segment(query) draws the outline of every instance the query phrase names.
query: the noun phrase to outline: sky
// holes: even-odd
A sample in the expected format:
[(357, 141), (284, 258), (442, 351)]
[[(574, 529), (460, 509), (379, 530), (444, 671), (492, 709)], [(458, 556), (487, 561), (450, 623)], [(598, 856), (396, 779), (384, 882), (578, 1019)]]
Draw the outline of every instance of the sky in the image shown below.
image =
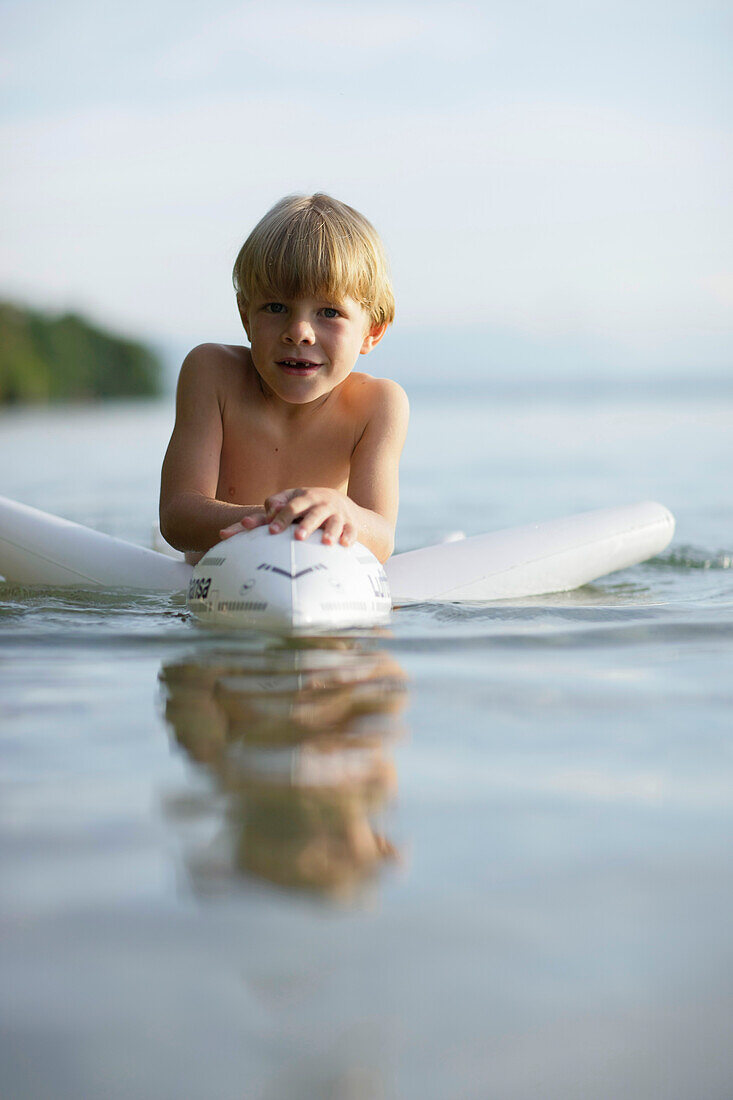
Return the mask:
[(387, 363), (405, 379), (424, 372), (603, 371), (722, 373), (733, 363), (733, 295), (731, 51), (733, 7), (727, 2), (642, 0), (473, 3), (404, 0), (301, 3), (150, 1), (0, 0), (0, 226), (0, 297), (51, 310), (73, 309), (106, 327), (178, 351), (203, 341), (239, 342), (242, 338), (231, 285), (231, 266), (242, 241), (261, 215), (283, 194), (324, 190), (359, 208), (378, 227), (391, 259), (398, 313)]

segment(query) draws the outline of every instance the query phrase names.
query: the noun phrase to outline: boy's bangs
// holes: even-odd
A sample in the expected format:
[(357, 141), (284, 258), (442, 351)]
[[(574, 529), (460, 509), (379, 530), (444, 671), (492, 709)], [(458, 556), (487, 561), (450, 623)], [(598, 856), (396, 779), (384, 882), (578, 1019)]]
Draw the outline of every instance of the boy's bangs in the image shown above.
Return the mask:
[(349, 296), (364, 306), (369, 298), (369, 286), (368, 257), (356, 255), (353, 240), (333, 240), (321, 221), (320, 232), (307, 231), (306, 227), (295, 226), (281, 233), (273, 240), (267, 241), (250, 274), (254, 295), (267, 297), (281, 295), (289, 298), (310, 297), (335, 302)]
[(310, 297), (337, 304), (347, 298), (355, 300), (368, 312), (374, 324), (390, 323), (394, 316), (394, 302), (385, 258), (380, 240), (371, 224), (353, 209), (321, 193), (310, 197), (292, 196), (282, 200), (260, 221), (243, 245), (234, 266), (233, 279), (240, 300), (245, 304), (262, 297), (269, 299)]

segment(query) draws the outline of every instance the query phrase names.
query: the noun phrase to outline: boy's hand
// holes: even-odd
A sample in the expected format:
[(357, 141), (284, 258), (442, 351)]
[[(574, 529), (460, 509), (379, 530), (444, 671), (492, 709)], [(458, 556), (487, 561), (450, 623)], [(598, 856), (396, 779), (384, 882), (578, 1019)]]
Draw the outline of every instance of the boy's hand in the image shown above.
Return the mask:
[(326, 544), (339, 543), (344, 546), (350, 546), (356, 539), (359, 528), (355, 503), (337, 490), (326, 488), (299, 488), (280, 492), (268, 498), (262, 511), (246, 516), (239, 522), (221, 531), (221, 538), (225, 539), (242, 530), (249, 530), (268, 523), (271, 534), (279, 533), (298, 519), (300, 523), (294, 537), (304, 540), (318, 528), (323, 528), (322, 542)]
[(220, 540), (225, 540), (244, 530), (248, 530), (264, 524), (269, 521), (264, 507), (253, 509), (247, 517), (219, 531)]

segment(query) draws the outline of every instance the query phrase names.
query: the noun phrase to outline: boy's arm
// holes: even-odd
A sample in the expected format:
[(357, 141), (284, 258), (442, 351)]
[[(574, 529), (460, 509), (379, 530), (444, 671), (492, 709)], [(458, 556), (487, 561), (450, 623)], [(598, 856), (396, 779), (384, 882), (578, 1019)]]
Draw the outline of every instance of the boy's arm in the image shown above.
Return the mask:
[(392, 554), (399, 495), (399, 461), (406, 434), (409, 412), (407, 397), (400, 386), (391, 381), (370, 379), (361, 419), (365, 426), (352, 454), (347, 496), (332, 488), (312, 487), (285, 490), (270, 497), (265, 503), (265, 515), (250, 515), (221, 532), (223, 538), (268, 522), (272, 533), (276, 533), (300, 519), (296, 537), (305, 538), (323, 526), (323, 542), (349, 545), (357, 540), (370, 549), (381, 562)]
[(171, 546), (183, 551), (205, 551), (220, 540), (220, 530), (250, 514), (263, 514), (262, 506), (233, 505), (216, 499), (222, 441), (222, 419), (220, 401), (220, 369), (216, 361), (216, 346), (202, 345), (189, 353), (182, 366), (177, 391), (175, 424), (162, 468), (160, 502), (160, 525), (162, 535)]
[(392, 554), (399, 502), (399, 463), (406, 436), (409, 417), (409, 403), (404, 391), (396, 382), (377, 378), (373, 383), (373, 392), (370, 403), (370, 415), (365, 428), (353, 452), (347, 494), (358, 508), (358, 530), (355, 538), (371, 550), (383, 562)]

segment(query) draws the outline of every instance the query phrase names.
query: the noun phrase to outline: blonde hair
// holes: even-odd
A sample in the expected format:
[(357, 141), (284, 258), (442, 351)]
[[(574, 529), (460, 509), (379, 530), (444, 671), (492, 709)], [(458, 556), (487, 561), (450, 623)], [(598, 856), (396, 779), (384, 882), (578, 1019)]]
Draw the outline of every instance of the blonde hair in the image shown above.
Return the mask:
[(389, 324), (394, 320), (395, 306), (384, 248), (376, 230), (364, 216), (349, 206), (322, 193), (309, 196), (290, 195), (277, 202), (253, 229), (238, 254), (233, 271), (233, 281), (239, 303), (245, 308), (257, 297), (323, 297), (336, 303), (347, 296), (359, 302), (369, 315), (372, 325)]

